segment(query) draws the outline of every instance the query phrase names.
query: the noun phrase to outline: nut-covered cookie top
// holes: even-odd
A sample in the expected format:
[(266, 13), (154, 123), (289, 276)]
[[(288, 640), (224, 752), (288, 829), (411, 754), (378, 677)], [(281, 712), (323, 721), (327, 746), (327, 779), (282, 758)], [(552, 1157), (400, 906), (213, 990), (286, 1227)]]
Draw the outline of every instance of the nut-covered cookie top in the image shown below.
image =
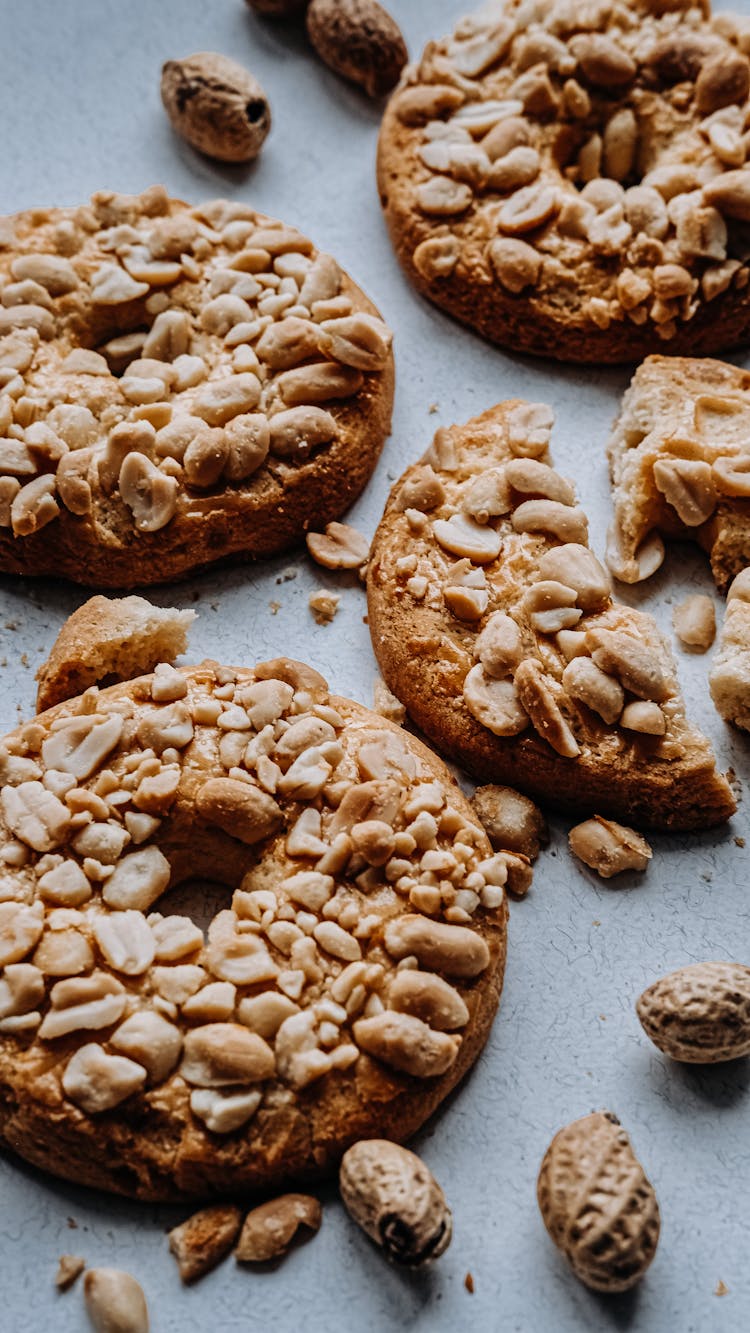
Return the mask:
[(66, 512), (89, 520), (103, 497), (110, 501), (102, 541), (130, 542), (135, 534), (160, 532), (176, 518), (199, 514), (212, 495), (262, 487), (300, 466), (312, 453), (327, 450), (340, 434), (340, 405), (373, 388), (390, 359), (391, 334), (331, 256), (318, 253), (304, 235), (239, 203), (216, 201), (194, 208), (168, 198), (162, 187), (154, 187), (135, 197), (98, 192), (87, 207), (32, 211), (2, 221), (0, 243), (0, 523), (17, 538), (40, 532)]
[(440, 281), (454, 277), (476, 287), (497, 284), (505, 292), (533, 297), (564, 325), (604, 330), (620, 321), (646, 326), (666, 343), (722, 292), (747, 285), (745, 225), (750, 219), (750, 172), (746, 166), (750, 76), (750, 22), (734, 15), (710, 16), (708, 6), (638, 4), (637, 0), (599, 0), (583, 5), (564, 0), (496, 0), (458, 23), (451, 37), (429, 43), (420, 62), (408, 69), (393, 100), (388, 135), (392, 140), (381, 189), (402, 196), (393, 209), (411, 216), (412, 264), (439, 300)]
[[(577, 808), (608, 801), (607, 813), (641, 808), (647, 781), (635, 773), (661, 774), (672, 789), (663, 817), (667, 824), (679, 805), (680, 763), (701, 757), (713, 769), (708, 743), (687, 720), (670, 651), (652, 618), (614, 599), (609, 574), (589, 546), (587, 517), (577, 502), (574, 484), (553, 467), (548, 449), (554, 413), (544, 405), (509, 400), (463, 426), (440, 429), (421, 463), (409, 469), (395, 486), (373, 542), (367, 575), (372, 640), (388, 685), (438, 745), (483, 778), (507, 780)], [(708, 779), (727, 817), (732, 807), (727, 785), (713, 771)]]
[[(427, 751), (395, 727), (356, 705), (330, 697), (323, 677), (283, 658), (247, 671), (207, 664), (182, 671), (162, 664), (152, 675), (60, 705), (7, 738), (0, 751), (0, 1044), (14, 1043), (17, 1077), (43, 1078), (46, 1097), (95, 1117), (134, 1096), (220, 1136), (244, 1126), (263, 1107), (290, 1105), (312, 1086), (316, 1093), (334, 1072), (354, 1074), (363, 1051), (393, 1074), (431, 1080), (453, 1067), (474, 1008), (474, 983), (498, 962), (495, 939), (504, 927), (506, 858), (493, 850), (458, 788), (442, 780)], [(171, 884), (196, 874), (220, 879), (235, 891), (204, 934), (189, 916), (159, 911), (159, 898)]]

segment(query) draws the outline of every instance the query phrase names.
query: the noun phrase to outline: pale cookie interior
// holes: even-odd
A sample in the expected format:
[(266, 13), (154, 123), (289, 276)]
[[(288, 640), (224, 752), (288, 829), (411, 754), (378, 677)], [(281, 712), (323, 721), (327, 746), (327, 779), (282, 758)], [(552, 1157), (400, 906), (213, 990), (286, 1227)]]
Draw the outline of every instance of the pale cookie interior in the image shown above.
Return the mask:
[(709, 685), (713, 702), (723, 719), (745, 730), (750, 730), (750, 570), (745, 570), (735, 578), (728, 591), (724, 622), (720, 631), (718, 645), (710, 666)]
[(614, 520), (609, 534), (607, 560), (613, 575), (630, 584), (647, 579), (662, 563), (665, 549), (660, 535), (698, 542), (708, 551), (715, 580), (721, 591), (750, 560), (750, 373), (713, 359), (649, 357), (639, 366), (625, 395), (608, 446), (613, 488)]
[(170, 679), (171, 663), (186, 650), (188, 629), (196, 617), (196, 612), (159, 607), (136, 595), (114, 600), (97, 594), (78, 608), (63, 625), (47, 660), (38, 670), (37, 710), (41, 712), (66, 698), (72, 698), (94, 685), (104, 683), (109, 678), (122, 681), (152, 671), (158, 664), (163, 683)]

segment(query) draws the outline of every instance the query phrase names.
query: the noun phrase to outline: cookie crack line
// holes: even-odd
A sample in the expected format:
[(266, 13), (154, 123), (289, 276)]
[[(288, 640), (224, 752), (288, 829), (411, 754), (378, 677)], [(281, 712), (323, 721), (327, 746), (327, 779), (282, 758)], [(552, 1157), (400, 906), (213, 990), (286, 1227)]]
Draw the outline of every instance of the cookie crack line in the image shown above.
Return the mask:
[(139, 586), (180, 577), (220, 558), (270, 555), (304, 539), (311, 512), (323, 523), (339, 517), (368, 481), (389, 429), (393, 392), (392, 335), (375, 308), (337, 263), (297, 230), (239, 203), (217, 200), (192, 208), (155, 186), (134, 197), (100, 191), (82, 208), (33, 210), (0, 220), (0, 568), (17, 574), (56, 574), (99, 587)]
[[(304, 664), (280, 658), (249, 669), (212, 664), (177, 669), (162, 661), (150, 674), (62, 701), (6, 737), (0, 749), (0, 1099), (6, 1108), (1, 1136), (15, 1151), (59, 1176), (149, 1199), (264, 1189), (325, 1172), (357, 1138), (405, 1138), (418, 1128), (462, 1077), (484, 1044), (499, 1000), (504, 966), (507, 911), (504, 886), (517, 856), (492, 849), (484, 829), (444, 765), (419, 742), (368, 709), (330, 694), (324, 678)], [(198, 876), (227, 885), (228, 901), (204, 933), (189, 916), (159, 909), (168, 888)]]
[(513, 349), (575, 362), (632, 362), (651, 352), (709, 353), (742, 343), (750, 326), (746, 232), (750, 214), (750, 169), (746, 164), (750, 107), (750, 20), (682, 2), (658, 7), (638, 0), (582, 7), (565, 0), (495, 0), (459, 22), (451, 36), (429, 43), (419, 61), (407, 67), (385, 113), (378, 149), (378, 185), (393, 243), (407, 274), (422, 293), (490, 340)]
[(609, 574), (588, 545), (588, 526), (571, 481), (555, 470), (548, 450), (554, 416), (547, 405), (510, 400), (461, 425), (440, 429), (420, 463), (408, 469), (394, 487), (372, 544), (368, 569), (368, 613), (373, 645), (386, 684), (437, 748), (482, 781), (511, 783), (539, 799), (571, 811), (603, 815), (658, 829), (694, 829), (722, 823), (736, 808), (728, 783), (717, 771), (709, 742), (687, 719), (671, 653), (652, 617), (614, 600)]

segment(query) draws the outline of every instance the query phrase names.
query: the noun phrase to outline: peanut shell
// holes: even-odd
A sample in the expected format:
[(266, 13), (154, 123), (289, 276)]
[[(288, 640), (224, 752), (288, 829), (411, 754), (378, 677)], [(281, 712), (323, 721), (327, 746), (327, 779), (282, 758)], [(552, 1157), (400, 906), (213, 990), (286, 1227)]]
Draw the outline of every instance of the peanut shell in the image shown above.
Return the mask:
[(271, 125), (271, 115), (266, 95), (257, 80), (237, 62), (219, 54), (202, 52), (183, 59), (167, 61), (162, 68), (161, 91), (162, 101), (174, 129), (196, 149), (217, 160), (237, 163), (248, 162), (257, 157)]
[(593, 1290), (615, 1293), (629, 1289), (641, 1278), (654, 1257), (660, 1229), (660, 1217), (655, 1193), (632, 1149), (628, 1135), (612, 1112), (599, 1111), (572, 1122), (557, 1133), (544, 1156), (537, 1183), (537, 1195), (542, 1217), (551, 1238), (564, 1255), (577, 1277)]
[(705, 962), (686, 966), (663, 977), (645, 990), (636, 1002), (636, 1011), (646, 1033), (658, 1048), (673, 1059), (683, 1062), (701, 1064), (717, 1063), (750, 1054), (750, 967), (729, 962)]
[(361, 86), (370, 97), (377, 98), (386, 94), (394, 87), (409, 56), (401, 32), (395, 21), (376, 0), (311, 0), (306, 17), (308, 35), (316, 52), (329, 67), (344, 78)]

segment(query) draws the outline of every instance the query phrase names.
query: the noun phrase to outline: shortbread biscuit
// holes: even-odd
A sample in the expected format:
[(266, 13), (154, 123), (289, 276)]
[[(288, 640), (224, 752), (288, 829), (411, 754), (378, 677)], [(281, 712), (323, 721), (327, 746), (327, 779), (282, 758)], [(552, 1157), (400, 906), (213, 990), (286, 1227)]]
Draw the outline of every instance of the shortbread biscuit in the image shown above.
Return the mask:
[(665, 557), (662, 536), (697, 541), (708, 553), (715, 582), (722, 593), (750, 559), (750, 373), (729, 364), (709, 359), (659, 357), (649, 357), (637, 370), (626, 393), (608, 445), (615, 515), (608, 539), (607, 562), (617, 578), (630, 584), (644, 580), (657, 570)]
[[(423, 1123), (468, 1069), (485, 1041), (500, 995), (505, 957), (507, 868), (445, 766), (417, 740), (358, 704), (332, 696), (318, 672), (284, 658), (247, 670), (210, 664), (176, 670), (169, 668), (61, 703), (5, 738), (0, 756), (0, 1138), (30, 1162), (73, 1181), (148, 1199), (237, 1194), (280, 1186), (325, 1172), (356, 1139), (384, 1136), (403, 1141)], [(228, 904), (210, 922), (207, 940), (191, 918), (159, 906), (169, 887), (194, 877), (225, 884)]]
[(313, 515), (318, 524), (339, 517), (368, 481), (389, 428), (393, 386), (391, 335), (372, 304), (329, 255), (321, 254), (303, 234), (242, 204), (219, 200), (192, 208), (154, 187), (135, 197), (100, 192), (81, 208), (35, 209), (1, 221), (0, 249), (0, 569), (22, 574), (55, 574), (100, 587), (142, 586), (176, 578), (225, 556), (268, 556), (303, 538)]
[(490, 0), (479, 13), (460, 21), (451, 37), (429, 43), (419, 63), (408, 67), (386, 111), (379, 144), (378, 184), (392, 240), (408, 276), (424, 295), (490, 340), (513, 349), (576, 362), (630, 362), (662, 347), (673, 353), (709, 353), (741, 343), (750, 328), (746, 228), (750, 215), (750, 169), (745, 165), (750, 69), (750, 19), (721, 14), (711, 17), (708, 2), (691, 8), (687, 0), (572, 3), (568, 0)]
[(727, 782), (716, 770), (710, 743), (687, 721), (670, 651), (651, 616), (613, 601), (609, 576), (588, 546), (586, 516), (576, 502), (574, 485), (551, 467), (548, 448), (553, 413), (543, 405), (509, 401), (460, 426), (440, 430), (421, 463), (408, 469), (393, 489), (373, 542), (368, 570), (368, 609), (373, 645), (385, 681), (413, 719), (443, 753), (483, 781), (506, 782), (565, 810), (594, 812), (655, 829), (694, 829), (722, 823), (736, 807)]

